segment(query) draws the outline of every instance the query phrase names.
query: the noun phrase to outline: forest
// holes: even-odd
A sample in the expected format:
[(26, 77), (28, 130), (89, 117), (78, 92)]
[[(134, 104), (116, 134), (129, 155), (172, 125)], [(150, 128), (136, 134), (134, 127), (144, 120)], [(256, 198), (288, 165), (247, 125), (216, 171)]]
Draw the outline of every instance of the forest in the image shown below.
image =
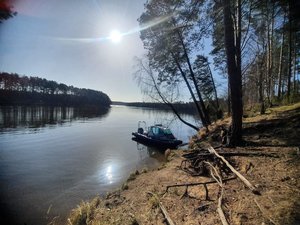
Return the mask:
[(110, 106), (111, 102), (110, 98), (103, 92), (89, 89), (75, 87), (36, 77), (19, 76), (18, 74), (11, 74), (3, 72), (0, 75), (0, 105), (9, 105), (13, 104), (30, 105), (64, 106), (77, 106), (84, 107), (82, 106), (107, 108)]
[[(217, 72), (228, 81), (226, 95), (222, 94), (227, 100), (227, 113), (232, 117), (231, 132), (231, 145), (242, 143), (242, 118), (246, 110), (254, 110), (263, 115), (267, 108), (277, 105), (293, 103), (299, 101), (300, 84), (299, 79), (300, 28), (299, 1), (265, 0), (232, 0), (180, 1), (156, 0), (145, 3), (144, 11), (138, 20), (142, 29), (140, 35), (147, 53), (144, 57), (136, 59), (137, 67), (135, 78), (142, 91), (156, 101), (165, 103), (177, 113), (172, 103), (180, 101), (183, 93), (188, 93), (190, 100), (194, 103), (199, 117), (205, 127), (212, 123), (212, 114), (223, 115), (220, 111), (224, 111), (219, 103), (218, 82), (213, 76), (212, 69)], [(208, 53), (204, 50), (208, 39), (212, 41), (212, 50)], [(186, 124), (196, 129), (192, 124)]]

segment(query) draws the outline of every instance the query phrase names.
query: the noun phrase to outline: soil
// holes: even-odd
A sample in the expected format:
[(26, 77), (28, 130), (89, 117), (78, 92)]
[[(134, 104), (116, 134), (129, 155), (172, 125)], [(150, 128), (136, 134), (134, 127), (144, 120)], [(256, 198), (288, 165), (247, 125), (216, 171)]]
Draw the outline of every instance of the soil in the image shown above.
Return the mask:
[[(218, 150), (233, 152), (252, 152), (275, 153), (279, 157), (251, 156), (241, 156), (227, 157), (232, 165), (259, 190), (260, 195), (253, 194), (238, 178), (224, 182), (224, 193), (222, 201), (222, 206), (226, 219), (229, 224), (245, 225), (249, 224), (286, 224), (293, 225), (300, 224), (300, 184), (299, 180), (300, 162), (300, 139), (298, 135), (300, 131), (300, 107), (297, 106), (291, 110), (273, 110), (268, 116), (259, 116), (255, 118), (245, 118), (244, 123), (244, 130), (245, 146), (236, 148), (220, 147), (219, 127), (229, 125), (230, 120), (219, 121), (211, 126), (208, 132), (200, 133), (191, 142), (189, 152), (203, 147), (204, 142), (208, 142), (215, 146), (219, 146)], [(206, 199), (206, 192), (203, 185), (184, 187), (172, 187), (167, 190), (167, 186), (177, 184), (212, 181), (211, 176), (192, 176), (180, 167), (183, 157), (187, 150), (172, 150), (165, 163), (158, 169), (151, 171), (137, 171), (130, 176), (120, 189), (110, 193), (105, 197), (97, 197), (90, 202), (83, 203), (70, 214), (68, 224), (168, 224), (161, 210), (160, 205), (164, 206), (170, 217), (175, 224), (222, 224), (217, 210), (218, 198), (221, 190), (217, 183), (208, 184), (208, 199)], [(229, 178), (234, 174), (228, 174)]]

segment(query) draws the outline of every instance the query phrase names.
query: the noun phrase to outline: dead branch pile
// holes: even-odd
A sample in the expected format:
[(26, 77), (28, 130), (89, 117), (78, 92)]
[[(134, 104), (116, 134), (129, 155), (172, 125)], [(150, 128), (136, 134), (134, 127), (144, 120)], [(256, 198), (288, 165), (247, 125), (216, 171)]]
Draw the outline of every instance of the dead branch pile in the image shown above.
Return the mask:
[[(190, 183), (171, 185), (167, 186), (166, 193), (170, 187), (186, 186), (185, 194), (187, 194), (187, 190), (189, 186), (199, 185), (203, 185), (205, 189), (206, 194), (205, 200), (209, 199), (207, 187), (207, 184), (217, 183), (220, 187), (217, 207), (218, 214), (223, 225), (228, 224), (224, 213), (222, 208), (222, 204), (224, 192), (224, 181), (230, 180), (234, 178), (239, 178), (244, 184), (247, 187), (256, 195), (260, 195), (260, 193), (254, 185), (248, 180), (239, 172), (234, 168), (234, 161), (230, 161), (223, 156), (231, 157), (232, 156), (247, 156), (251, 157), (255, 156), (272, 157), (279, 157), (274, 153), (250, 152), (227, 152), (221, 151), (217, 152), (213, 147), (209, 145), (205, 150), (205, 148), (194, 150), (190, 152), (183, 155), (183, 159), (180, 166), (181, 169), (193, 176), (208, 176), (214, 179), (206, 182)], [(236, 177), (231, 176), (228, 176), (232, 174)]]
[[(181, 169), (193, 176), (209, 176), (209, 170), (204, 162), (210, 162), (214, 165), (218, 165), (221, 169), (223, 173), (228, 174), (232, 173), (232, 170), (228, 168), (228, 165), (226, 166), (224, 161), (213, 152), (209, 146), (207, 149), (203, 148), (199, 149), (196, 149), (191, 152), (182, 155), (184, 159), (180, 166)], [(220, 156), (227, 157), (239, 156), (248, 157), (266, 157), (279, 158), (279, 154), (271, 152), (269, 153), (253, 151), (236, 151), (232, 152), (224, 151), (221, 147), (221, 150), (216, 153)], [(235, 163), (231, 160), (227, 160), (232, 166)]]
[(210, 162), (211, 164), (215, 166), (217, 165), (222, 171), (224, 176), (228, 176), (231, 172), (229, 171), (227, 167), (224, 167), (224, 163), (219, 159), (217, 158), (215, 154), (209, 152), (208, 149), (202, 149), (204, 148), (200, 149), (194, 150), (192, 152), (184, 154), (183, 155), (184, 160), (182, 160), (180, 167), (182, 170), (186, 172), (192, 176), (205, 176), (209, 177), (210, 175), (209, 171), (210, 171), (209, 167), (206, 163), (206, 162)]

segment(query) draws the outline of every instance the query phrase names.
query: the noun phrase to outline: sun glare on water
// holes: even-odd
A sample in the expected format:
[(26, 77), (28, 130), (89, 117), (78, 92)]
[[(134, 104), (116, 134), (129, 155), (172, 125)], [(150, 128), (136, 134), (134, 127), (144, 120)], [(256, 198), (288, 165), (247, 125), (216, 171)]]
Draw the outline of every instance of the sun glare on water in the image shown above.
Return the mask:
[(109, 39), (114, 43), (118, 43), (120, 42), (122, 38), (122, 34), (117, 30), (113, 30), (110, 34)]

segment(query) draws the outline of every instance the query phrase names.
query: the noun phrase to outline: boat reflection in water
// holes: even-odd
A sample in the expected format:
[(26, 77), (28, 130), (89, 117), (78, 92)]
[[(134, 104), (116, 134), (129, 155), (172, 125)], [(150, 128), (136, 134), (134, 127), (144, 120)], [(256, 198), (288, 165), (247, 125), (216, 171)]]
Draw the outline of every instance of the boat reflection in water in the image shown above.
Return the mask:
[[(147, 146), (142, 144), (138, 142), (137, 143), (137, 148), (140, 158), (140, 160), (145, 162), (147, 164), (147, 162), (149, 159), (149, 157), (156, 159), (159, 162), (164, 162), (165, 160), (165, 158), (163, 152), (159, 149), (152, 147)], [(149, 166), (148, 168), (153, 168), (153, 166)]]

